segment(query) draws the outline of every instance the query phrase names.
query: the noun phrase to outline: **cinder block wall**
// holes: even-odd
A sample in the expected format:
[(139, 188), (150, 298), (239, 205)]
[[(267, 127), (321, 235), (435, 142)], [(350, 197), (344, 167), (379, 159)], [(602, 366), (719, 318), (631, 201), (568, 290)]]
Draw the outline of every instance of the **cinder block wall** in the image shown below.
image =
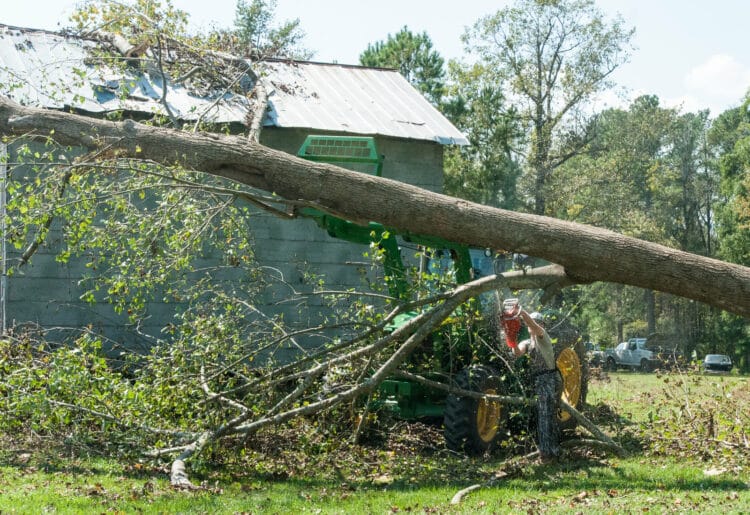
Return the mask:
[[(66, 264), (56, 263), (55, 258), (60, 241), (60, 231), (53, 230), (50, 237), (34, 256), (32, 262), (7, 280), (6, 314), (8, 325), (37, 325), (49, 331), (48, 336), (60, 340), (73, 329), (84, 326), (111, 339), (114, 348), (117, 344), (146, 349), (154, 338), (164, 338), (161, 329), (171, 318), (176, 306), (155, 301), (148, 305), (150, 318), (137, 332), (127, 326), (126, 317), (117, 315), (107, 304), (91, 305), (79, 300), (83, 290), (77, 283), (87, 270), (84, 262), (74, 260)], [(268, 213), (255, 211), (251, 223), (256, 240), (255, 253), (260, 264), (273, 268), (290, 284), (303, 287), (303, 274), (308, 270), (324, 276), (332, 289), (361, 288), (365, 274), (374, 282), (383, 278), (374, 276), (364, 255), (367, 246), (342, 241), (331, 237), (310, 219), (282, 220)], [(443, 148), (437, 143), (387, 138), (376, 138), (377, 151), (384, 156), (383, 176), (434, 191), (442, 191)], [(287, 294), (289, 289), (280, 287), (275, 291), (269, 291), (268, 308), (271, 312), (284, 314), (286, 322), (301, 328), (316, 324), (325, 313), (318, 299), (310, 299), (310, 309), (303, 311), (292, 305), (274, 305), (274, 299)], [(261, 143), (295, 155), (308, 131), (267, 128), (262, 132)], [(20, 257), (19, 251), (8, 247), (8, 259), (11, 264)]]
[[(255, 254), (260, 263), (278, 269), (288, 281), (301, 285), (303, 271), (310, 269), (324, 276), (330, 289), (342, 289), (363, 287), (363, 277), (380, 284), (383, 280), (381, 271), (372, 272), (368, 259), (362, 255), (369, 249), (365, 245), (350, 243), (331, 237), (313, 221), (308, 219), (282, 220), (266, 213), (257, 213), (253, 228), (256, 239)], [(378, 152), (384, 157), (382, 176), (412, 184), (433, 191), (442, 191), (443, 169), (443, 147), (436, 143), (377, 137), (375, 141)], [(296, 155), (308, 132), (300, 130), (264, 129), (260, 140), (264, 145)], [(317, 324), (326, 313), (320, 306), (320, 300), (312, 298), (306, 318), (302, 318), (295, 306), (269, 306), (269, 310), (284, 314), (287, 323), (304, 327)], [(285, 295), (281, 288), (270, 295)]]

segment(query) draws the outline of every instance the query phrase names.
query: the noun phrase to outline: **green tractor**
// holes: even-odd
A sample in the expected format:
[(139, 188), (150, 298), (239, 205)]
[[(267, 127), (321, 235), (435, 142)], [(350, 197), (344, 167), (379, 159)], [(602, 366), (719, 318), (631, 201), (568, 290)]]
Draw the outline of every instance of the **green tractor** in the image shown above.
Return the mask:
[[(443, 415), (444, 435), (448, 449), (474, 454), (480, 454), (490, 451), (512, 435), (535, 430), (536, 411), (532, 405), (513, 406), (503, 403), (451, 394), (445, 398)], [(533, 379), (525, 356), (511, 363), (498, 366), (475, 364), (463, 369), (453, 377), (453, 384), (459, 388), (487, 394), (526, 397), (534, 396)], [(578, 336), (573, 340), (565, 339), (554, 331), (549, 331), (553, 339), (557, 366), (563, 378), (562, 399), (570, 405), (580, 410), (585, 402), (588, 380), (588, 372), (583, 347)], [(573, 430), (578, 421), (561, 408), (558, 412), (558, 419), (562, 430)]]
[[(530, 397), (534, 390), (527, 359), (513, 360), (505, 347), (494, 344), (501, 339), (495, 325), (499, 297), (476, 299), (477, 310), (486, 312), (484, 318), (475, 324), (448, 324), (437, 331), (411, 356), (410, 369), (423, 377), (479, 393)], [(452, 394), (419, 382), (393, 378), (381, 382), (376, 405), (402, 419), (439, 419), (443, 421), (445, 439), (448, 449), (474, 454), (490, 451), (511, 434), (532, 426), (535, 410), (529, 405), (512, 406), (508, 404)], [(452, 281), (465, 283), (476, 277), (504, 271), (513, 267), (508, 258), (496, 259), (486, 249), (474, 249), (432, 236), (399, 233), (374, 222), (364, 226), (306, 207), (299, 214), (312, 219), (332, 237), (366, 245), (377, 243), (382, 251), (385, 276), (390, 295), (408, 301), (411, 290), (397, 237), (405, 244), (421, 249), (419, 268), (437, 275), (448, 272)], [(373, 138), (311, 135), (307, 137), (297, 156), (312, 161), (332, 163), (355, 171), (381, 175), (382, 157), (377, 152)], [(588, 372), (583, 344), (576, 331), (564, 320), (553, 321), (548, 332), (554, 341), (557, 364), (563, 378), (563, 400), (580, 409), (586, 399)], [(568, 412), (560, 410), (559, 418), (562, 429), (573, 429), (577, 423)], [(401, 318), (397, 323), (404, 323), (411, 314)]]

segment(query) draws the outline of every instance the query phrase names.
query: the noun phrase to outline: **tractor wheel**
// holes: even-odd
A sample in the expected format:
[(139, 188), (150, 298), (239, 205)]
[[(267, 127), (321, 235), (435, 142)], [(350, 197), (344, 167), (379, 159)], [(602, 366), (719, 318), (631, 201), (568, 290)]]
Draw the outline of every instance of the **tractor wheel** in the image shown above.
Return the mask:
[[(556, 346), (555, 351), (557, 367), (560, 371), (563, 380), (562, 393), (562, 399), (570, 405), (580, 411), (585, 403), (587, 393), (589, 374), (588, 364), (585, 358), (585, 349), (580, 341), (571, 346)], [(566, 430), (574, 429), (577, 424), (576, 419), (567, 411), (560, 409), (558, 415), (560, 422), (561, 429)]]
[[(454, 451), (475, 454), (481, 454), (494, 448), (504, 433), (503, 429), (507, 415), (506, 407), (501, 403), (450, 394), (447, 398), (444, 414), (444, 434), (447, 447)], [(483, 366), (473, 366), (462, 370), (455, 377), (455, 386), (464, 389), (487, 394), (499, 394), (503, 388), (500, 378), (492, 368)]]
[(615, 360), (611, 357), (610, 357), (606, 359), (605, 367), (607, 371), (616, 371), (617, 369), (617, 365)]

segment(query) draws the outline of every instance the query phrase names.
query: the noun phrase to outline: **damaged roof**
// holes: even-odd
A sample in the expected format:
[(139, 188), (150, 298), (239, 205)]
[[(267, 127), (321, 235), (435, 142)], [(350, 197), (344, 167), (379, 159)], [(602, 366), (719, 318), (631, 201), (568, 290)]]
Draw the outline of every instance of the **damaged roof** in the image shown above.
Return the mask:
[[(94, 114), (123, 110), (150, 114), (166, 112), (162, 103), (164, 95), (171, 111), (179, 119), (189, 122), (199, 120), (216, 123), (245, 123), (252, 105), (244, 95), (225, 92), (199, 95), (182, 85), (169, 83), (164, 87), (160, 73), (105, 65), (91, 56), (101, 43), (66, 34), (0, 25), (0, 94), (26, 105), (60, 109), (70, 107)], [(261, 77), (268, 94), (268, 108), (263, 126), (305, 129), (433, 141), (443, 144), (468, 144), (465, 136), (459, 131), (396, 71), (345, 65), (292, 61), (268, 61), (253, 64), (254, 71)]]
[[(26, 105), (59, 109), (70, 107), (83, 111), (96, 114), (123, 110), (148, 113), (165, 113), (161, 101), (163, 93), (161, 76), (128, 68), (122, 69), (104, 64), (91, 56), (99, 43), (90, 40), (51, 32), (0, 25), (0, 94)], [(225, 101), (216, 103), (216, 98), (191, 95), (184, 86), (168, 84), (166, 98), (175, 116), (186, 121), (197, 120), (202, 113), (204, 120), (211, 122), (225, 122), (242, 121), (247, 111), (248, 101), (242, 95), (226, 95)]]

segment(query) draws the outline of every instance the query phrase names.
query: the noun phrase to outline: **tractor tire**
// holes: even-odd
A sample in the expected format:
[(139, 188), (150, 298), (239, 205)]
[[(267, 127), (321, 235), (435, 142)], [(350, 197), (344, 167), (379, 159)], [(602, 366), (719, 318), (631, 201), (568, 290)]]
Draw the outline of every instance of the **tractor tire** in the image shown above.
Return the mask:
[[(589, 369), (585, 354), (585, 349), (582, 342), (577, 342), (571, 346), (560, 345), (555, 347), (556, 363), (563, 381), (561, 398), (578, 410), (582, 410), (586, 400), (589, 376)], [(577, 425), (577, 421), (571, 414), (564, 410), (560, 409), (558, 413), (561, 430), (573, 430)]]
[[(507, 408), (501, 403), (450, 394), (447, 398), (444, 414), (444, 434), (447, 446), (450, 450), (470, 454), (482, 454), (492, 450), (505, 434), (504, 428), (507, 415)], [(499, 394), (502, 389), (502, 382), (498, 375), (492, 368), (483, 366), (472, 366), (462, 370), (456, 375), (454, 385), (460, 388), (472, 391), (489, 394)]]
[(608, 357), (605, 363), (605, 369), (608, 371), (616, 371), (617, 369), (617, 365), (615, 360), (611, 357)]

